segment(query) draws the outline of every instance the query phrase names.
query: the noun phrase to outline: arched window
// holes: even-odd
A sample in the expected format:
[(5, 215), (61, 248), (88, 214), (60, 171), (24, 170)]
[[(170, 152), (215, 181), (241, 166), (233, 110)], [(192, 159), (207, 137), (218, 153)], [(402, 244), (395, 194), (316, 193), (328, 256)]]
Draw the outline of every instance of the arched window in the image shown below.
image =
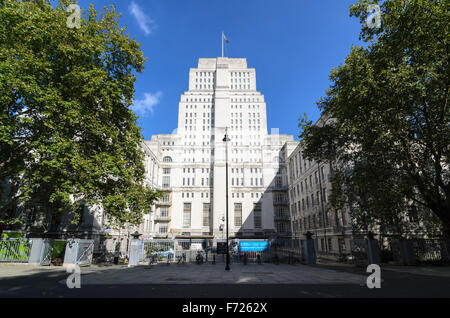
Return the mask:
[(172, 162), (172, 158), (170, 156), (166, 156), (163, 158), (163, 162)]

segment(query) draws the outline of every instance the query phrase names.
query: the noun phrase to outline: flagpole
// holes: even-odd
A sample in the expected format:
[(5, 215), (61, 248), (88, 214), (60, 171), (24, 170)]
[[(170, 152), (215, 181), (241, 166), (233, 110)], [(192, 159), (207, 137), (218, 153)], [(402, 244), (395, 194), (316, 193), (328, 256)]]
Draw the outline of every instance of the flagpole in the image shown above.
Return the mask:
[(224, 35), (222, 30), (222, 57), (224, 57), (224, 43), (223, 45)]

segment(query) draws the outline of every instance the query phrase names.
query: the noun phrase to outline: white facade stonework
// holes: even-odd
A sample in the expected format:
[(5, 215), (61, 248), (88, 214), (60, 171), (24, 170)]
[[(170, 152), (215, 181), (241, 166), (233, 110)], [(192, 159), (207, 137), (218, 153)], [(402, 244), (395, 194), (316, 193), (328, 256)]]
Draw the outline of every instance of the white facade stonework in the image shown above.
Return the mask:
[(198, 68), (191, 68), (189, 74), (189, 90), (182, 94), (179, 104), (178, 127), (174, 134), (154, 135), (150, 141), (144, 141), (147, 157), (147, 178), (152, 178), (147, 182), (152, 186), (168, 192), (166, 198), (158, 203), (150, 221), (152, 225), (151, 232), (143, 231), (145, 236), (176, 238), (187, 237), (222, 238), (222, 231), (226, 209), (226, 144), (223, 140), (226, 130), (229, 138), (228, 146), (229, 226), (230, 237), (259, 237), (290, 236), (290, 231), (287, 177), (285, 161), (297, 144), (291, 135), (280, 135), (276, 129), (269, 135), (267, 128), (266, 104), (263, 96), (256, 88), (256, 69), (248, 68), (246, 58), (199, 58)]
[[(330, 205), (329, 198), (331, 194), (332, 186), (333, 170), (330, 162), (318, 162), (304, 158), (303, 153), (303, 144), (301, 141), (291, 153), (287, 160), (289, 196), (292, 226), (292, 238), (306, 239), (306, 232), (312, 232), (318, 257), (324, 258), (337, 259), (342, 256), (350, 254), (351, 249), (350, 242), (352, 238), (352, 227), (348, 207), (339, 211), (333, 210)], [(315, 125), (323, 125), (328, 119), (321, 117)]]

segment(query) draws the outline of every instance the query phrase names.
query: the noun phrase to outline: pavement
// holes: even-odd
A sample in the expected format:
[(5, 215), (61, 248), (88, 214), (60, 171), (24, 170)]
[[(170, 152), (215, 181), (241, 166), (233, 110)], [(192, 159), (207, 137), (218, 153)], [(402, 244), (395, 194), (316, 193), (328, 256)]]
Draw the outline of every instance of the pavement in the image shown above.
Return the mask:
[(13, 264), (0, 264), (0, 298), (78, 298), (82, 297), (103, 298), (192, 298), (226, 298), (230, 297), (237, 298), (377, 298), (431, 297), (450, 298), (450, 267), (422, 267), (390, 266), (381, 268), (381, 289), (370, 289), (364, 284), (369, 274), (365, 272), (365, 268), (359, 268), (352, 266), (335, 266), (331, 264), (321, 264), (314, 266), (300, 265), (248, 264), (232, 264), (229, 272), (224, 270), (224, 265), (171, 264), (143, 265), (135, 267), (128, 267), (123, 265), (109, 266), (93, 266), (81, 268), (81, 288), (69, 289), (66, 285), (66, 280), (69, 275), (65, 268), (54, 266), (47, 267)]
[[(114, 284), (118, 285), (127, 284), (143, 285), (150, 284), (356, 284), (365, 283), (366, 276), (350, 273), (345, 273), (330, 269), (325, 269), (303, 265), (282, 265), (266, 264), (262, 265), (252, 264), (246, 265), (238, 264), (234, 265), (230, 271), (225, 271), (223, 265), (216, 264), (216, 265), (205, 264), (201, 265), (191, 264), (176, 265), (158, 264), (147, 266), (149, 265), (126, 268), (114, 268), (93, 272), (84, 275), (83, 280), (83, 284), (90, 285), (103, 285)], [(65, 280), (60, 282), (65, 284)], [(82, 273), (85, 269), (81, 269)]]

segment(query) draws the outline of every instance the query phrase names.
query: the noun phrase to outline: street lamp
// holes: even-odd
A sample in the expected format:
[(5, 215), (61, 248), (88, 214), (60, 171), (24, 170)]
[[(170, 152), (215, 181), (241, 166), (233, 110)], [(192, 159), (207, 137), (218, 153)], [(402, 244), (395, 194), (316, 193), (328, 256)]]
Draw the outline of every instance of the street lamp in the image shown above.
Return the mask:
[[(326, 254), (328, 254), (329, 250), (328, 251), (327, 231), (326, 227), (327, 227), (328, 214), (328, 210), (327, 212), (325, 212), (324, 203), (324, 193), (322, 187), (321, 172), (321, 168), (320, 166), (321, 160), (318, 160), (317, 163), (318, 170), (317, 170), (319, 181), (321, 208), (323, 225), (323, 231), (325, 244)], [(327, 118), (323, 124), (324, 127), (328, 121), (334, 118), (330, 117), (328, 118)], [(330, 163), (330, 169), (331, 167), (331, 161)], [(317, 238), (317, 233), (316, 235), (316, 240)], [(327, 214), (327, 216), (324, 215)]]
[(227, 126), (225, 129), (225, 135), (223, 139), (225, 143), (226, 151), (226, 247), (227, 251), (226, 258), (226, 265), (225, 270), (229, 271), (230, 269), (230, 265), (229, 244), (229, 234), (228, 205), (228, 142), (231, 140), (228, 138), (227, 131)]

